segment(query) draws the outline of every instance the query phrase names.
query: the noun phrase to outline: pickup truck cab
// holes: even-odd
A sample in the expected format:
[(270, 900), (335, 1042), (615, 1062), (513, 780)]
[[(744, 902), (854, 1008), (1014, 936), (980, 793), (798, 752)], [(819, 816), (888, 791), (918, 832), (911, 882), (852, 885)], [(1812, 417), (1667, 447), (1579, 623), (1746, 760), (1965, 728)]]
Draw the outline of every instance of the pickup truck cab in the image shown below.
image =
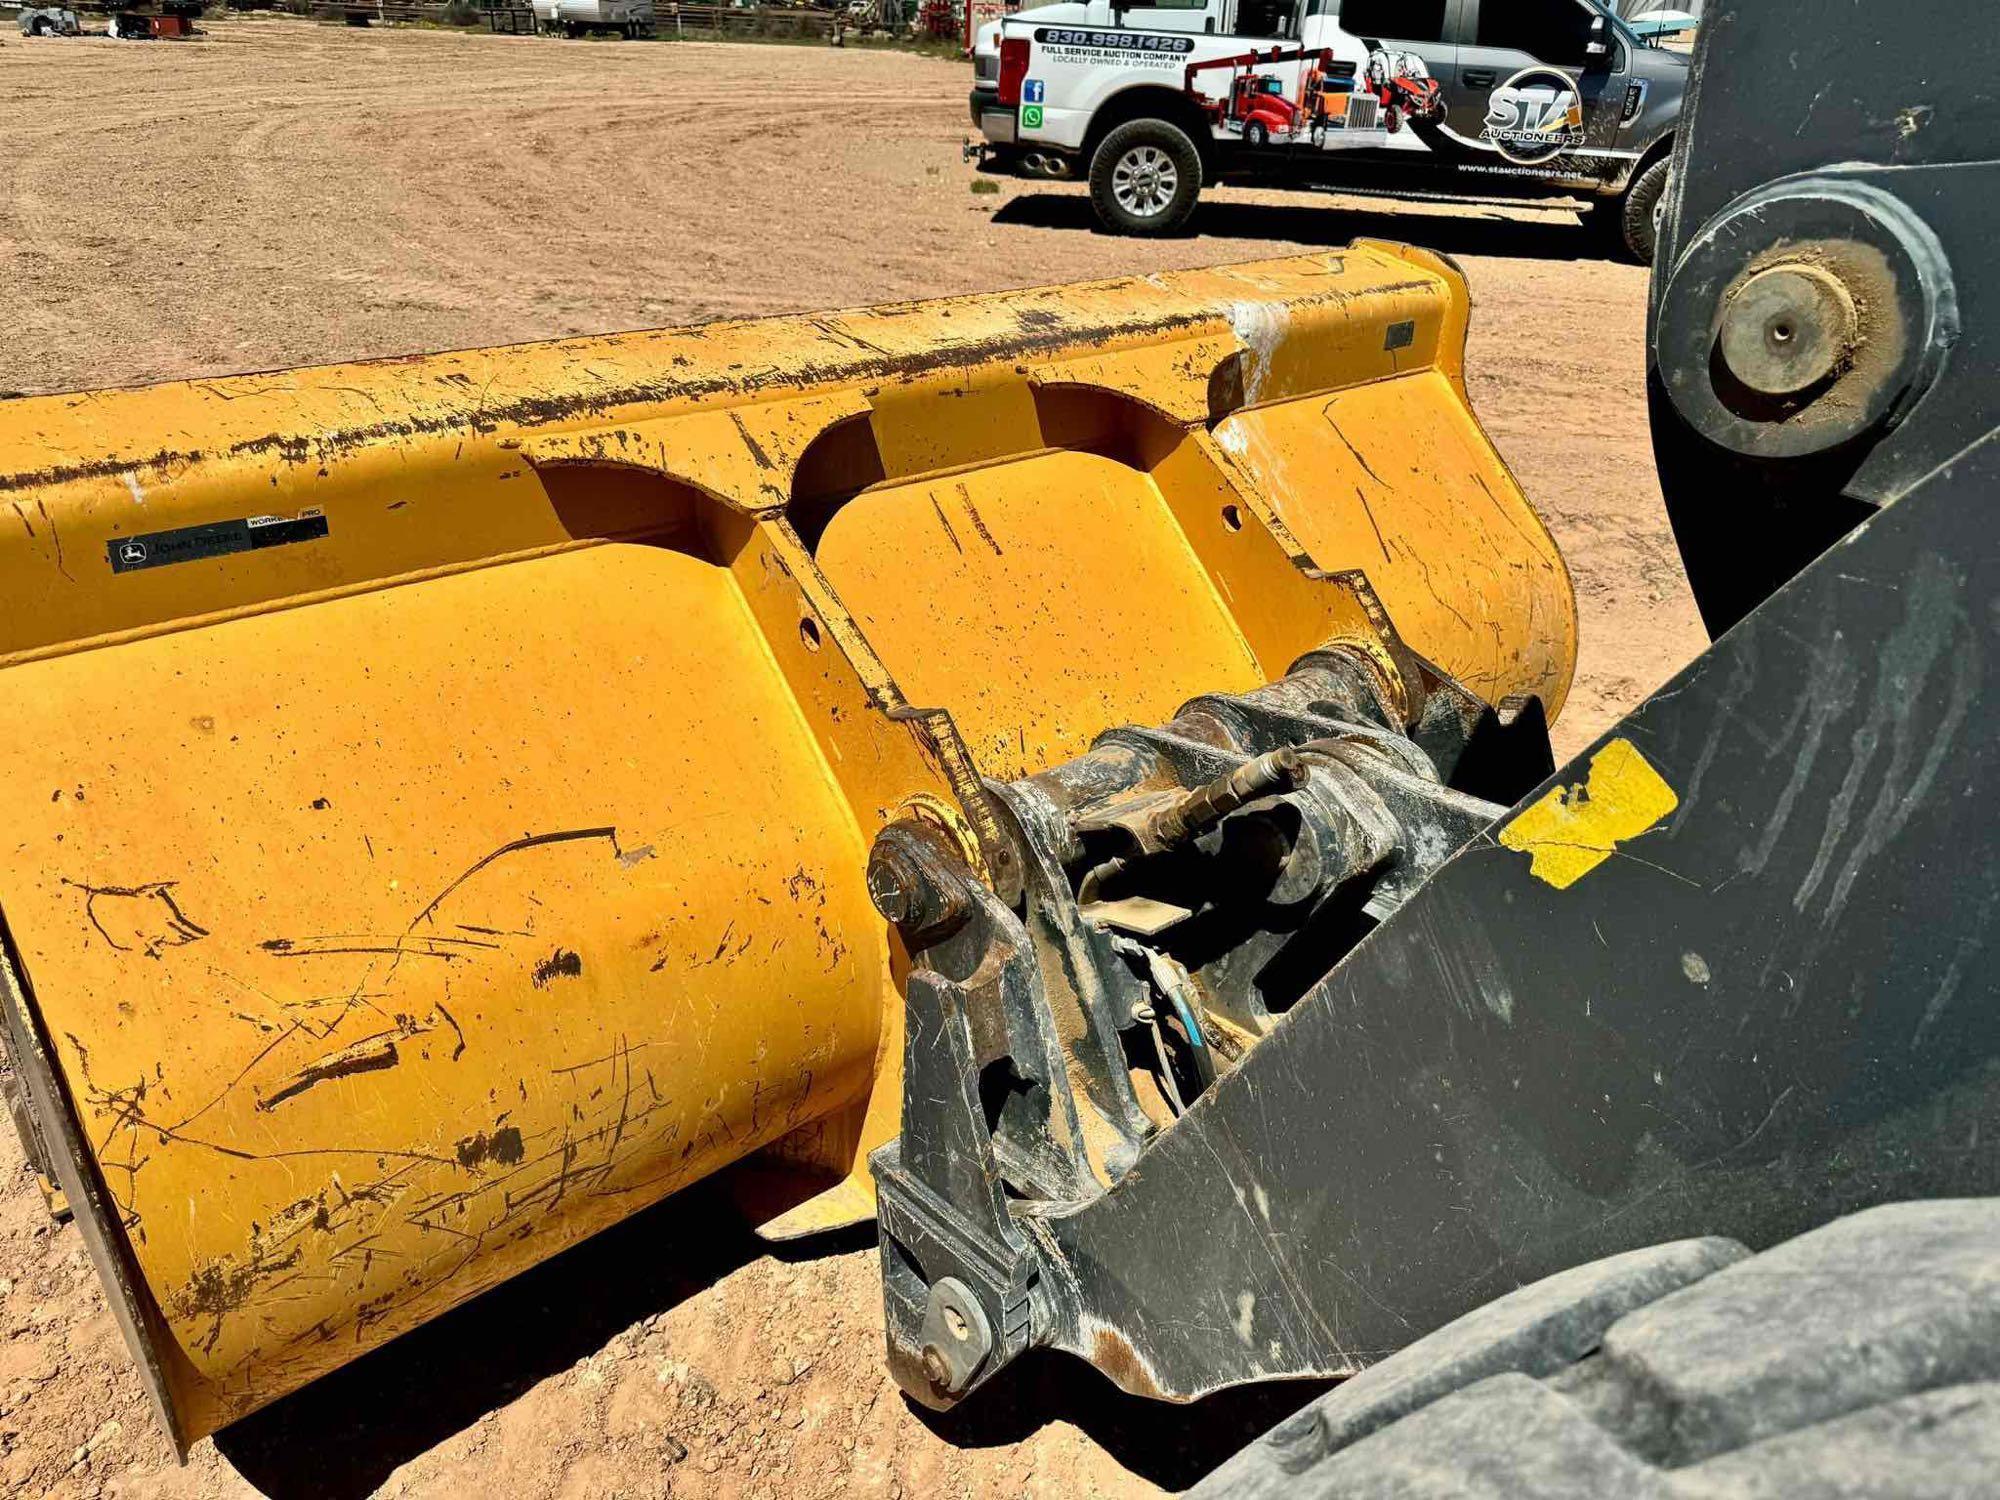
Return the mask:
[(1600, 205), (1592, 214), (1635, 259), (1650, 261), (1688, 66), (1687, 56), (1646, 43), (1601, 0), (1067, 0), (988, 22), (975, 37), (972, 116), (984, 139), (974, 150), (986, 170), (1044, 177), (1088, 177), (1096, 215), (1113, 232), (1163, 235), (1184, 226), (1204, 184), (1227, 180), (1487, 196), (1585, 195)]

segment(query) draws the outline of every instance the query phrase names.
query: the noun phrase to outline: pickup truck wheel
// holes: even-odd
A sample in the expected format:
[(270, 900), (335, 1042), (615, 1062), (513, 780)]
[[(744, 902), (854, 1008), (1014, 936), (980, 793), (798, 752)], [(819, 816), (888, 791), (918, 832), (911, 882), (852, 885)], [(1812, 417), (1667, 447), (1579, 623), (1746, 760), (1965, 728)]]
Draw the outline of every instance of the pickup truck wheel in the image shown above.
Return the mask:
[(1145, 236), (1165, 235), (1180, 230), (1192, 213), (1203, 181), (1199, 150), (1185, 132), (1162, 119), (1139, 119), (1115, 127), (1101, 141), (1092, 157), (1089, 176), (1091, 202), (1101, 222), (1114, 232)]
[(1544, 1500), (1613, 1496), (1642, 1500), (1721, 1500), (1806, 1495), (1832, 1500), (1948, 1500), (1990, 1493), (2000, 1466), (2000, 1198), (1897, 1203), (1850, 1215), (1756, 1255), (1730, 1239), (1692, 1239), (1654, 1246), (1561, 1272), (1470, 1313), (1330, 1391), (1235, 1456), (1190, 1492), (1189, 1500), (1262, 1500), (1450, 1495), (1457, 1500)]
[(1670, 169), (1670, 158), (1662, 157), (1637, 174), (1630, 183), (1618, 205), (1618, 225), (1623, 249), (1635, 260), (1643, 264), (1651, 265), (1664, 206), (1664, 196)]

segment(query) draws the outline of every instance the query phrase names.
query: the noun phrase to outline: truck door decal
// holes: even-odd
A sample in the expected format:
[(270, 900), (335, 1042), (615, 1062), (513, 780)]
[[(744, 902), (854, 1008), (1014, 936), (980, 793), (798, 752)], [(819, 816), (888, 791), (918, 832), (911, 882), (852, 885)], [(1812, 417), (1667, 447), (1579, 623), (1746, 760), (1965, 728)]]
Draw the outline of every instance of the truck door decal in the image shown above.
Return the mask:
[[(1216, 138), (1239, 140), (1251, 148), (1307, 142), (1315, 150), (1333, 149), (1364, 136), (1358, 143), (1373, 146), (1411, 124), (1435, 120), (1444, 112), (1440, 89), (1420, 57), (1407, 52), (1371, 51), (1363, 66), (1335, 57), (1331, 48), (1302, 47), (1255, 49), (1232, 56), (1211, 56), (1186, 64), (1182, 88), (1209, 119)], [(1205, 75), (1227, 69), (1228, 79), (1210, 81), (1226, 90), (1219, 98), (1202, 87)]]
[(1520, 70), (1491, 92), (1482, 137), (1509, 160), (1522, 165), (1541, 165), (1585, 145), (1583, 104), (1574, 81), (1559, 69), (1537, 65)]
[(1042, 27), (1033, 34), (1046, 62), (1096, 64), (1178, 71), (1183, 56), (1193, 50), (1193, 38), (1187, 35)]

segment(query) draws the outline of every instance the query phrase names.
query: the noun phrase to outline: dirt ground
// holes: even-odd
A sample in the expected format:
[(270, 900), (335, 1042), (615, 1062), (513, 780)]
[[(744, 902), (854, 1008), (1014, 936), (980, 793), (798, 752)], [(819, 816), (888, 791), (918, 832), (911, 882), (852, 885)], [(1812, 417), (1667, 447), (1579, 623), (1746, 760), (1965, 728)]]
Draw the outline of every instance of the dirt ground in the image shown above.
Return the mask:
[[(1578, 749), (1703, 644), (1653, 480), (1643, 401), (1644, 270), (1605, 261), (1566, 211), (1427, 206), (1227, 190), (1205, 202), (1194, 237), (1155, 244), (1099, 236), (1075, 187), (1016, 184), (976, 195), (960, 159), (967, 69), (931, 58), (815, 47), (576, 43), (431, 32), (361, 32), (272, 19), (221, 19), (188, 44), (0, 39), (0, 175), (0, 392), (40, 392), (1227, 262), (1372, 236), (1410, 240), (1456, 256), (1475, 292), (1470, 384), (1479, 414), (1563, 545), (1580, 593), (1584, 656), (1558, 748)], [(1126, 1399), (1079, 1365), (1034, 1361), (950, 1420), (918, 1413), (882, 1373), (879, 1295), (868, 1236), (775, 1257), (739, 1228), (718, 1188), (694, 1189), (198, 1448), (180, 1468), (150, 1415), (74, 1229), (50, 1226), (8, 1132), (0, 1136), (0, 1488), (61, 1496), (398, 1495), (1128, 1496), (1182, 1487), (1310, 1393), (1294, 1387), (1170, 1410)]]

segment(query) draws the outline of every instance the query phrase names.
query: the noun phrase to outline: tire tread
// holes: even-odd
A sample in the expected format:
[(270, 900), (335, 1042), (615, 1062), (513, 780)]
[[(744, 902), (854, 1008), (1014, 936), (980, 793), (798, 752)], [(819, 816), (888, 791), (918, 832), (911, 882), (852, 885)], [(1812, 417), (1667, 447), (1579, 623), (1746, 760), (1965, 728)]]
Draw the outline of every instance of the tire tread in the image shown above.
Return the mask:
[(1190, 1492), (1194, 1500), (1269, 1500), (1310, 1496), (1620, 1496), (1622, 1500), (1754, 1500), (1789, 1495), (1971, 1497), (2000, 1466), (2000, 1198), (1892, 1204), (1847, 1216), (1754, 1256), (1729, 1240), (1681, 1241), (1576, 1268), (1527, 1286), (1458, 1320), (1327, 1393), (1231, 1459)]

